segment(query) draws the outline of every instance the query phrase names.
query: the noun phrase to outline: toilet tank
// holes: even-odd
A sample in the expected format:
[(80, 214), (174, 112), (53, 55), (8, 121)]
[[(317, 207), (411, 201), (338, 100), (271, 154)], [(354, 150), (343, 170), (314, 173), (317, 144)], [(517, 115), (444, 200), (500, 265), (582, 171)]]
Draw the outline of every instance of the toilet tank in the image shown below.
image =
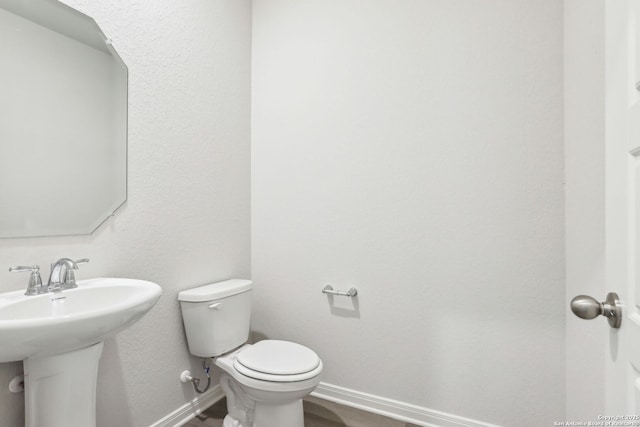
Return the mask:
[(250, 330), (252, 282), (250, 280), (232, 279), (181, 291), (178, 296), (181, 308), (183, 321), (190, 353), (200, 357), (215, 357), (234, 349), (247, 342)]

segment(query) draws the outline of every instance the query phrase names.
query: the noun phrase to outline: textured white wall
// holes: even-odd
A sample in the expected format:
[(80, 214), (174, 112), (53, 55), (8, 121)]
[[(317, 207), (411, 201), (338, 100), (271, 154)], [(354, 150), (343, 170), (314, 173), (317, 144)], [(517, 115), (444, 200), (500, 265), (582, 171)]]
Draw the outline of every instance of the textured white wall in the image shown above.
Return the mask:
[[(565, 165), (566, 189), (565, 193), (566, 241), (566, 303), (578, 294), (585, 294), (600, 298), (606, 296), (604, 270), (605, 246), (605, 142), (604, 33), (604, 0), (564, 0), (565, 92)], [(566, 334), (567, 386), (566, 419), (571, 420), (595, 419), (605, 413), (605, 389), (593, 384), (605, 384), (604, 372), (606, 347), (602, 345), (608, 339), (609, 327), (607, 322), (588, 322), (578, 318), (567, 309)]]
[[(47, 274), (49, 262), (63, 256), (91, 258), (91, 263), (82, 266), (77, 277), (120, 276), (148, 279), (160, 283), (164, 294), (155, 308), (137, 324), (106, 343), (100, 367), (98, 389), (98, 426), (146, 426), (156, 421), (194, 397), (192, 387), (179, 383), (178, 375), (185, 368), (198, 369), (199, 361), (190, 357), (184, 338), (176, 296), (178, 291), (199, 284), (228, 278), (250, 276), (250, 219), (249, 172), (251, 4), (249, 0), (191, 1), (187, 3), (164, 0), (130, 2), (120, 1), (67, 0), (67, 4), (95, 17), (129, 67), (129, 199), (116, 215), (91, 236), (0, 240), (0, 273), (3, 291), (26, 287), (27, 277), (8, 273), (10, 265), (38, 263)], [(21, 364), (0, 364), (0, 427), (14, 427), (22, 423), (21, 395), (10, 395), (5, 388), (9, 377), (21, 369)], [(60, 209), (82, 201), (62, 192)]]
[[(255, 323), (258, 334), (302, 342), (317, 351), (326, 362), (325, 382), (504, 426), (542, 426), (564, 418), (564, 323), (565, 319), (563, 198), (562, 3), (552, 0), (429, 1), (253, 0), (252, 143), (252, 270), (256, 291)], [(327, 282), (338, 288), (358, 287), (359, 297), (350, 305), (348, 299), (336, 298), (333, 309), (320, 291)]]

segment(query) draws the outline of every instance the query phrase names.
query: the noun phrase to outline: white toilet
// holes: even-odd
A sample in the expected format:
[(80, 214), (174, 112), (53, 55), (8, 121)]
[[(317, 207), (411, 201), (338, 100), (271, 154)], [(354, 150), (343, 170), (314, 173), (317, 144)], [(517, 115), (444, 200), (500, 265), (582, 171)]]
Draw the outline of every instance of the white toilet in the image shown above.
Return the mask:
[(224, 420), (224, 427), (304, 427), (302, 399), (318, 385), (323, 367), (322, 362), (315, 352), (306, 347), (292, 342), (276, 340), (264, 340), (252, 345), (247, 343), (250, 329), (252, 281), (235, 279), (198, 287), (180, 292), (178, 298), (180, 302), (189, 349), (194, 356), (214, 358), (214, 363), (224, 371), (219, 379), (227, 399), (228, 414)]

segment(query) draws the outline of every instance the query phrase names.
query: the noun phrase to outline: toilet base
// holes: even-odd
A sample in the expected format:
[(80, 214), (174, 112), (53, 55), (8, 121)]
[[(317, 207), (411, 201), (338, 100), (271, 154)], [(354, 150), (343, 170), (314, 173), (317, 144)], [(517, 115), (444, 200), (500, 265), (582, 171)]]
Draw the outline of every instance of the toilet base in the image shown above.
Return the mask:
[[(226, 395), (228, 415), (224, 419), (222, 427), (304, 427), (303, 403), (301, 398), (276, 402), (272, 401), (275, 396), (272, 392), (266, 395), (255, 389), (256, 396), (252, 396), (250, 391), (245, 389), (226, 373), (222, 373), (220, 380), (221, 386)], [(263, 402), (265, 396), (273, 398)], [(301, 396), (308, 394), (306, 390)]]
[(229, 415), (226, 415), (223, 421), (223, 427), (246, 427), (246, 424), (240, 424), (240, 422)]
[(270, 405), (257, 403), (255, 409), (253, 427), (271, 427), (275, 426), (284, 427), (304, 427), (304, 420), (302, 399), (297, 400), (289, 403), (277, 405)]
[(302, 399), (282, 405), (268, 405), (256, 403), (253, 422), (249, 421), (241, 421), (236, 419), (229, 415), (224, 418), (223, 427), (271, 427), (275, 426), (282, 427), (304, 427), (304, 420)]

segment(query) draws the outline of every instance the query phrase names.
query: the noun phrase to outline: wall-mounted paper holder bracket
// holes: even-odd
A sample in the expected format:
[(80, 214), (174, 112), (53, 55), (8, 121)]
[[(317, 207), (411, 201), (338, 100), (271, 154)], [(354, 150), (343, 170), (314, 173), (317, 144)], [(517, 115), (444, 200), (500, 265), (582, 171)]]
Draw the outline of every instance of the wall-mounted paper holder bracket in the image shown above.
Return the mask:
[(342, 296), (355, 297), (357, 294), (357, 289), (352, 287), (347, 292), (335, 290), (333, 288), (331, 285), (327, 285), (322, 289), (322, 293), (328, 294), (331, 295), (337, 295)]

